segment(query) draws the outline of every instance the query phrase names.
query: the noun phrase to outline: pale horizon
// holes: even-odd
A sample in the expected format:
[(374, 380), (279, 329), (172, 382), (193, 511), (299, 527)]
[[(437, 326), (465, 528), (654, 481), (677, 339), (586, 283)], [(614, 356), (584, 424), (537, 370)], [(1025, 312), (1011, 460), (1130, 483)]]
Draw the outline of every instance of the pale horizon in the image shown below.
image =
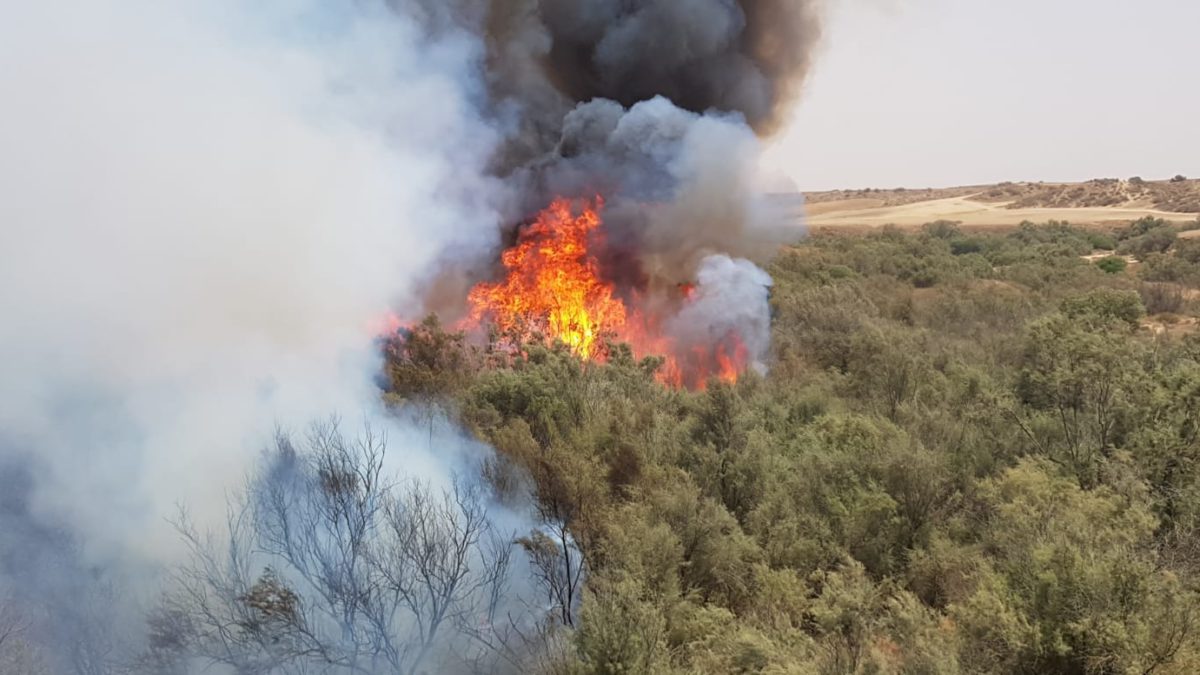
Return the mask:
[(1195, 44), (1195, 28), (1200, 25), (1200, 3), (1183, 0), (1147, 0), (1138, 3), (1082, 0), (983, 2), (979, 0), (880, 0), (830, 3), (824, 39), (790, 125), (769, 143), (766, 165), (790, 178), (800, 190), (944, 187), (1014, 181), (1072, 182), (1100, 178), (1166, 179), (1179, 174), (1200, 178), (1200, 53)]

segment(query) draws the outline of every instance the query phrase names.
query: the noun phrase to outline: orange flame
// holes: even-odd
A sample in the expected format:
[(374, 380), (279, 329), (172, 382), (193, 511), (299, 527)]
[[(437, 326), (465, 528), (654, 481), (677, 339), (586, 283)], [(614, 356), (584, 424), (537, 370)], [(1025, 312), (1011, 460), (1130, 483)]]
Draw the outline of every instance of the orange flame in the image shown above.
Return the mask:
[[(666, 355), (663, 364), (656, 373), (657, 379), (664, 384), (678, 388), (704, 390), (709, 380), (713, 378), (726, 383), (735, 383), (749, 362), (749, 353), (740, 336), (735, 332), (730, 332), (725, 338), (714, 345), (697, 344), (685, 349), (673, 349), (674, 345), (664, 338), (651, 342), (659, 346), (658, 350)], [(632, 340), (636, 345), (639, 340)]]
[[(671, 386), (703, 389), (710, 376), (733, 383), (749, 362), (748, 350), (734, 331), (713, 345), (697, 344), (682, 345), (662, 333), (659, 319), (626, 308), (611, 282), (605, 280), (595, 252), (605, 246), (600, 216), (603, 200), (581, 201), (577, 212), (571, 200), (559, 198), (537, 216), (536, 220), (520, 233), (517, 243), (500, 256), (506, 275), (500, 282), (477, 284), (468, 295), (469, 308), (468, 325), (477, 326), (490, 319), (502, 332), (515, 332), (527, 339), (538, 333), (561, 341), (583, 360), (605, 360), (604, 338), (612, 338), (629, 343), (636, 356), (661, 355), (665, 361), (656, 374), (660, 381)], [(692, 301), (695, 290), (691, 283), (679, 285), (680, 302)]]
[(467, 298), (471, 306), (471, 319), (477, 322), (488, 314), (502, 331), (526, 328), (539, 329), (560, 340), (583, 359), (597, 358), (601, 332), (616, 330), (626, 324), (625, 306), (613, 296), (613, 285), (601, 282), (596, 259), (588, 253), (590, 237), (598, 238), (600, 200), (583, 204), (581, 212), (574, 216), (570, 200), (557, 199), (521, 234), (517, 245), (503, 253), (501, 260), (509, 275), (501, 283), (476, 285)]

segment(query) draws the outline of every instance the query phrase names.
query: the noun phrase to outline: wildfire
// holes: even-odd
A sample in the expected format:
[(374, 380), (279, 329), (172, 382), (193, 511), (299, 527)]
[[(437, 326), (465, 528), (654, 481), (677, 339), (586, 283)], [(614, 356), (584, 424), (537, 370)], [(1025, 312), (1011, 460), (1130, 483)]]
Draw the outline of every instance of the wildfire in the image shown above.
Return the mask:
[(604, 330), (617, 330), (626, 323), (625, 307), (614, 295), (613, 285), (600, 280), (597, 260), (589, 254), (589, 237), (600, 237), (598, 210), (603, 202), (585, 203), (578, 215), (573, 214), (570, 200), (560, 199), (553, 202), (521, 235), (518, 244), (502, 254), (501, 262), (508, 271), (506, 279), (498, 284), (479, 284), (468, 294), (472, 320), (477, 322), (488, 316), (503, 330), (539, 330), (561, 341), (583, 359), (592, 359), (598, 357), (599, 339)]
[[(477, 284), (468, 295), (469, 309), (468, 325), (475, 328), (490, 320), (500, 331), (528, 338), (538, 334), (561, 341), (582, 359), (602, 361), (606, 358), (605, 339), (627, 342), (637, 356), (658, 355), (665, 359), (658, 372), (659, 380), (671, 386), (702, 389), (710, 376), (733, 382), (748, 363), (748, 353), (739, 336), (733, 331), (711, 344), (683, 344), (662, 332), (660, 317), (650, 316), (625, 305), (612, 282), (606, 280), (596, 253), (605, 246), (601, 217), (602, 199), (575, 204), (569, 199), (557, 199), (520, 233), (516, 244), (500, 256), (506, 274), (500, 282)], [(696, 290), (690, 283), (679, 286), (679, 303), (691, 302)]]
[(703, 389), (710, 376), (726, 382), (735, 382), (748, 363), (748, 353), (738, 334), (731, 332), (714, 345), (696, 345), (680, 354), (669, 355), (657, 373), (659, 381), (674, 387), (684, 387), (692, 389)]

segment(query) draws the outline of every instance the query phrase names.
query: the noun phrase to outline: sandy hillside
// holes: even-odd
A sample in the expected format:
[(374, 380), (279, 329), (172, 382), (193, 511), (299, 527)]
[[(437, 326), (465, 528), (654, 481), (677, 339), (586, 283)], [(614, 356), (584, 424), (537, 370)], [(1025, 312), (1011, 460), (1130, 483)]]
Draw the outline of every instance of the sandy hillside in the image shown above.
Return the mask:
[(1200, 201), (1193, 203), (1190, 194), (1200, 194), (1200, 181), (1140, 182), (1101, 180), (1075, 184), (1009, 183), (998, 185), (922, 190), (875, 190), (823, 192), (806, 195), (808, 202), (806, 209), (809, 227), (818, 228), (849, 228), (876, 227), (890, 224), (902, 227), (916, 227), (935, 220), (960, 221), (964, 227), (986, 228), (1015, 226), (1025, 221), (1042, 222), (1058, 220), (1080, 225), (1101, 225), (1126, 221), (1149, 215), (1180, 223), (1195, 221), (1200, 213)]

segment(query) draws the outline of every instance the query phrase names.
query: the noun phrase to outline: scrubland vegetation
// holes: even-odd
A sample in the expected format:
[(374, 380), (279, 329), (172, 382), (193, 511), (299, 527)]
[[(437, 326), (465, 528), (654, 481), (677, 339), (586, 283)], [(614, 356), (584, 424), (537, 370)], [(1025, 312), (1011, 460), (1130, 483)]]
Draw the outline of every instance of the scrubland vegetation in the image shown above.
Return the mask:
[[(507, 472), (530, 476), (538, 498), (573, 534), (587, 562), (585, 597), (563, 672), (1060, 673), (1197, 672), (1200, 660), (1200, 336), (1193, 329), (1200, 275), (1200, 242), (1176, 240), (1172, 227), (1146, 219), (1110, 233), (1079, 230), (1065, 224), (1027, 225), (1007, 234), (973, 235), (943, 221), (912, 235), (886, 229), (866, 237), (817, 237), (783, 253), (773, 264), (774, 358), (770, 373), (692, 393), (664, 389), (652, 379), (653, 361), (635, 362), (617, 347), (608, 365), (581, 364), (564, 350), (530, 345), (527, 358), (507, 359), (471, 348), (430, 320), (390, 355), (391, 399), (434, 398), (499, 451), (496, 486), (517, 485)], [(1139, 263), (1118, 271), (1083, 259), (1100, 248), (1138, 255)], [(1147, 311), (1180, 330), (1154, 331)]]
[(1009, 208), (1048, 207), (1092, 207), (1117, 206), (1133, 203), (1144, 203), (1164, 211), (1184, 213), (1200, 212), (1200, 181), (1190, 180), (1180, 174), (1168, 180), (1149, 181), (1137, 176), (1124, 180), (1112, 178), (1091, 180), (1081, 184), (1004, 183), (981, 192), (980, 200), (1010, 202)]
[[(668, 389), (654, 380), (655, 359), (636, 360), (619, 344), (606, 363), (583, 363), (562, 346), (528, 345), (521, 356), (477, 345), (429, 319), (386, 345), (385, 399), (390, 407), (436, 409), (497, 449), (481, 471), (483, 487), (435, 493), (417, 486), (380, 486), (376, 441), (349, 442), (334, 433), (316, 434), (305, 449), (282, 437), (269, 476), (258, 480), (231, 526), (258, 528), (254, 541), (271, 545), (283, 573), (213, 558), (196, 538), (196, 562), (166, 608), (151, 617), (154, 672), (167, 672), (179, 652), (257, 667), (243, 672), (318, 672), (370, 662), (374, 672), (442, 672), (425, 652), (441, 622), (496, 611), (513, 550), (529, 555), (528, 573), (546, 600), (532, 623), (478, 627), (466, 653), (483, 673), (507, 668), (548, 673), (1193, 673), (1200, 670), (1200, 337), (1195, 323), (1200, 285), (1200, 241), (1180, 239), (1162, 222), (1144, 219), (1114, 232), (1084, 231), (1065, 224), (1026, 225), (1005, 234), (974, 234), (942, 221), (913, 234), (885, 228), (866, 237), (817, 236), (781, 253), (773, 264), (773, 358), (768, 375), (747, 373), (734, 385), (713, 381), (702, 393)], [(546, 528), (508, 542), (480, 516), (484, 501), (513, 502), (531, 490)], [(358, 629), (323, 641), (308, 633), (300, 607), (353, 614)], [(317, 497), (292, 502), (272, 484), (294, 470), (323, 486)], [(1133, 265), (1113, 266), (1103, 251), (1136, 257)], [(290, 525), (326, 522), (324, 533)], [(307, 590), (288, 586), (300, 571)]]

